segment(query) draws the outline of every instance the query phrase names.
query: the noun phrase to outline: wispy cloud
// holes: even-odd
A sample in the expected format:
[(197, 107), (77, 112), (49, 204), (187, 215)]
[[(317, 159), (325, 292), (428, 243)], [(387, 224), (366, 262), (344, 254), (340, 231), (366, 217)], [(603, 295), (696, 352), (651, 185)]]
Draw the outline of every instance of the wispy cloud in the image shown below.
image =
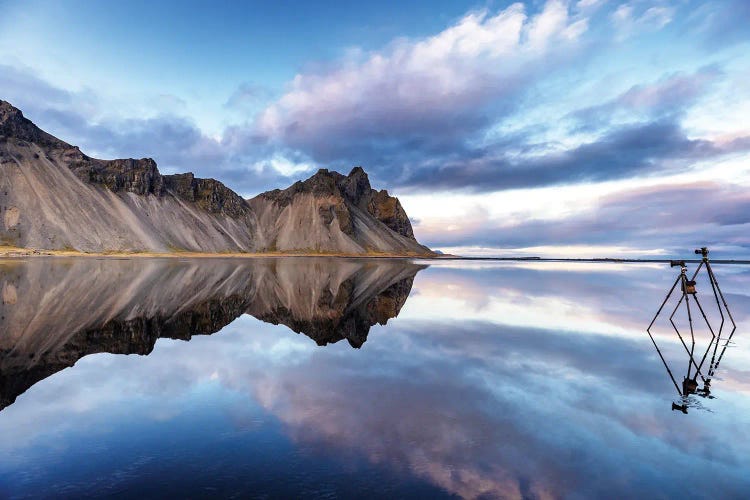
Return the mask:
[(577, 122), (577, 126), (585, 130), (595, 130), (604, 128), (616, 120), (623, 121), (632, 121), (636, 119), (663, 119), (669, 117), (674, 119), (684, 114), (686, 110), (707, 93), (722, 78), (722, 70), (716, 65), (710, 65), (699, 69), (693, 73), (678, 72), (665, 75), (655, 82), (633, 85), (628, 90), (604, 103), (583, 108), (576, 111), (570, 115)]

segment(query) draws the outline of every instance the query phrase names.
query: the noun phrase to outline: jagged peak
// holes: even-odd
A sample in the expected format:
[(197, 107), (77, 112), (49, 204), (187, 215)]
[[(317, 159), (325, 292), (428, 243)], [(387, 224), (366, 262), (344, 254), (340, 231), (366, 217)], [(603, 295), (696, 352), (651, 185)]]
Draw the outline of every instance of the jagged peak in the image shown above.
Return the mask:
[(302, 193), (312, 193), (316, 195), (336, 195), (341, 196), (356, 204), (370, 195), (371, 189), (368, 176), (362, 167), (357, 166), (347, 176), (338, 172), (323, 168), (318, 169), (315, 173), (306, 179), (294, 183), (286, 189), (276, 189), (259, 194), (258, 197), (271, 199), (283, 205), (288, 204), (295, 195)]
[(0, 100), (0, 135), (14, 137), (25, 140), (30, 140), (30, 134), (41, 132), (29, 119), (25, 118), (21, 110), (15, 107), (7, 101)]
[(33, 122), (24, 116), (20, 109), (15, 107), (7, 101), (0, 100), (0, 136), (18, 139), (39, 144), (70, 148), (73, 147), (38, 128)]
[(368, 175), (362, 166), (354, 166), (348, 175), (348, 177), (352, 177), (359, 176), (364, 175), (362, 176), (368, 177)]
[(148, 157), (138, 159), (134, 158), (125, 158), (109, 160), (106, 160), (107, 163), (112, 164), (119, 164), (126, 168), (140, 168), (144, 167), (158, 169), (156, 161), (152, 158)]
[(368, 175), (361, 166), (355, 166), (346, 177), (337, 172), (322, 168), (305, 181), (298, 181), (288, 188), (283, 190), (278, 189), (259, 194), (258, 198), (270, 200), (282, 206), (290, 204), (297, 195), (310, 193), (317, 196), (326, 196), (331, 195), (340, 196), (348, 204), (354, 206), (371, 215), (391, 230), (407, 238), (414, 239), (412, 225), (398, 199), (390, 195), (386, 189), (378, 191), (371, 187)]
[(0, 100), (0, 123), (4, 123), (8, 120), (13, 119), (23, 118), (23, 114), (21, 110), (15, 107), (7, 101), (3, 100)]

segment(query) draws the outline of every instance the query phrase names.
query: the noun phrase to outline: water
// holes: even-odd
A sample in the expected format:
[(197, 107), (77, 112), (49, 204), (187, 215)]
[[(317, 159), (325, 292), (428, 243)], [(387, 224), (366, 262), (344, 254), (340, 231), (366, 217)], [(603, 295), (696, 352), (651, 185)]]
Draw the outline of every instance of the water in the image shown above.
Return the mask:
[[(747, 497), (750, 487), (750, 351), (745, 340), (750, 309), (750, 266), (714, 266), (738, 328), (712, 381), (710, 396), (689, 395), (687, 415), (670, 407), (683, 402), (645, 331), (676, 275), (668, 266), (631, 264), (439, 262), (294, 258), (230, 260), (36, 258), (0, 262), (0, 497), (169, 496), (210, 497), (465, 497), (470, 498)], [(689, 357), (668, 322), (659, 321), (654, 335), (679, 385), (687, 370)], [(699, 295), (712, 324), (718, 321), (707, 286), (699, 281)], [(696, 354), (710, 346), (710, 334), (696, 322)], [(678, 312), (676, 324), (685, 333), (686, 321)]]

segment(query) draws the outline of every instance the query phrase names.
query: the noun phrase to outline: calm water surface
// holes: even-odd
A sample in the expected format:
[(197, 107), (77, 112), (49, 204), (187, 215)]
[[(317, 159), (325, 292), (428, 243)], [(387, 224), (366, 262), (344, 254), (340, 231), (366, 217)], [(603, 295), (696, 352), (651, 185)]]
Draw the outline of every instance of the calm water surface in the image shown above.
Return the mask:
[[(544, 263), (437, 262), (295, 258), (222, 260), (36, 258), (0, 262), (0, 497), (322, 497), (613, 498), (747, 498), (750, 493), (750, 350), (746, 341), (750, 298), (750, 266), (713, 267), (738, 327), (712, 380), (710, 395), (681, 399), (645, 330), (676, 276), (667, 265)], [(654, 336), (679, 386), (691, 359), (666, 319), (657, 323)], [(710, 333), (696, 321), (696, 359), (712, 346)], [(719, 322), (707, 288), (699, 281), (698, 289), (710, 322)], [(676, 324), (685, 333), (688, 323), (677, 311)], [(687, 415), (671, 407), (687, 402)]]

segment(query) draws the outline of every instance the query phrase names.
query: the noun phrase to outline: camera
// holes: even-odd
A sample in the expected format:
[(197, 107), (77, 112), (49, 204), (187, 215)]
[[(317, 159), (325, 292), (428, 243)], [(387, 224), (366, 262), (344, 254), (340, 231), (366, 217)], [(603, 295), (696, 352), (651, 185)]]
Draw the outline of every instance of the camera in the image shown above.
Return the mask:
[(700, 255), (702, 255), (704, 258), (708, 256), (709, 250), (706, 248), (708, 247), (703, 247), (699, 249), (695, 249), (695, 254)]

